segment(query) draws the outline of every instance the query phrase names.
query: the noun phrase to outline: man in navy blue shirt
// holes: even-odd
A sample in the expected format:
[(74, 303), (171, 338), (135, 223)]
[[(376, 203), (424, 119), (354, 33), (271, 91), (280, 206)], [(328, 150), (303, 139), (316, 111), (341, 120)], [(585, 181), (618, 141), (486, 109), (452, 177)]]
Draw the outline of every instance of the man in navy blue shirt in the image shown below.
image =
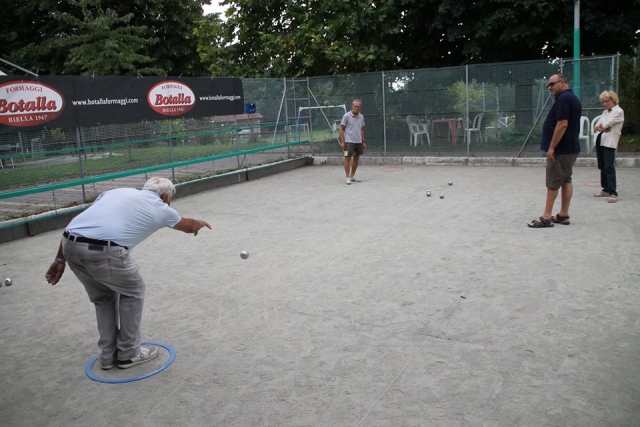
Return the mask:
[[(572, 169), (580, 150), (579, 138), (582, 109), (581, 103), (570, 88), (566, 77), (562, 74), (554, 74), (549, 78), (547, 88), (556, 99), (543, 125), (541, 144), (541, 150), (547, 153), (546, 160), (546, 180), (547, 194), (544, 212), (540, 219), (535, 219), (528, 223), (529, 227), (536, 228), (553, 227), (555, 223), (569, 225), (569, 207), (573, 192), (572, 179)], [(552, 215), (553, 207), (559, 191), (561, 191), (561, 206), (559, 214)]]

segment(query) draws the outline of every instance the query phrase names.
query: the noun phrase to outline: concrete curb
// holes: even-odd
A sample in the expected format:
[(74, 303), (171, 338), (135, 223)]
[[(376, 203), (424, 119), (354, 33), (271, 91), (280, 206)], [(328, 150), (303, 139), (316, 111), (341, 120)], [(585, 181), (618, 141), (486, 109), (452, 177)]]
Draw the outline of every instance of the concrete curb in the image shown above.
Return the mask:
[[(177, 185), (178, 192), (175, 197), (182, 197), (213, 189), (248, 181), (310, 165), (342, 165), (345, 158), (337, 156), (318, 156), (316, 157), (304, 157), (240, 170)], [(373, 156), (368, 157), (364, 156), (359, 160), (361, 165), (400, 165), (449, 166), (505, 166), (544, 167), (546, 161), (544, 157), (534, 158), (467, 157), (427, 157), (391, 156), (387, 157)], [(89, 206), (87, 205), (44, 213), (18, 220), (13, 220), (0, 226), (0, 244), (26, 237), (32, 236), (49, 231), (62, 228), (76, 215)], [(640, 166), (637, 158), (617, 158), (615, 167), (624, 168), (635, 168)], [(576, 167), (597, 167), (597, 162), (595, 158), (579, 158), (576, 163)]]
[[(401, 165), (450, 166), (510, 166), (514, 167), (519, 166), (544, 166), (546, 161), (544, 157), (532, 158), (485, 157), (396, 157), (392, 156), (388, 157), (370, 157), (364, 156), (360, 158), (360, 164), (365, 165)], [(335, 156), (319, 156), (313, 158), (313, 165), (342, 165), (344, 157)], [(616, 161), (616, 167), (623, 168), (634, 168), (639, 167), (640, 163), (637, 158), (618, 158)], [(597, 167), (597, 160), (594, 158), (578, 158), (575, 165), (577, 167)]]

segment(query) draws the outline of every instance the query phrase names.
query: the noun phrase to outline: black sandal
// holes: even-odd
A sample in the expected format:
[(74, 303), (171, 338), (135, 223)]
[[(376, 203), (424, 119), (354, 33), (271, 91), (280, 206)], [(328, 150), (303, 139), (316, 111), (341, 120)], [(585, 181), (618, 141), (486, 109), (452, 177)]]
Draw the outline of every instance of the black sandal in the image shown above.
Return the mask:
[(554, 223), (558, 223), (564, 225), (570, 225), (570, 220), (569, 222), (570, 216), (563, 216), (559, 214), (557, 214), (551, 218), (551, 221)]
[(540, 228), (553, 227), (554, 225), (550, 219), (545, 219), (542, 215), (539, 219), (535, 219), (528, 223), (527, 224), (529, 227), (534, 228)]

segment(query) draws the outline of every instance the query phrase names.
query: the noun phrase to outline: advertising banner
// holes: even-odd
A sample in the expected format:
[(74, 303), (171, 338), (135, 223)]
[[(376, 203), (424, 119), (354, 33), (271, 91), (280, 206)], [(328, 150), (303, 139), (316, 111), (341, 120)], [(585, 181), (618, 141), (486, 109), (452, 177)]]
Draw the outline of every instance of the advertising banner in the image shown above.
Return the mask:
[(4, 133), (43, 128), (78, 127), (130, 123), (178, 118), (197, 118), (223, 115), (244, 114), (244, 107), (242, 80), (238, 78), (115, 77), (49, 76), (41, 76), (36, 78), (0, 76), (0, 133)]

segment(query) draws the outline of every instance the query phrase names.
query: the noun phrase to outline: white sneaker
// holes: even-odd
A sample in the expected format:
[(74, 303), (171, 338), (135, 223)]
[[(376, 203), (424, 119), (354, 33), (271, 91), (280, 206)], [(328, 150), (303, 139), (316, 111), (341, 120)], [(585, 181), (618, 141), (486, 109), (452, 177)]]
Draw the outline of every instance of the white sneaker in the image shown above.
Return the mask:
[(354, 176), (353, 176), (350, 178), (352, 182), (360, 182), (362, 181)]
[(347, 179), (346, 177), (346, 182), (345, 180), (346, 185), (351, 185), (352, 179), (348, 177)]
[(101, 369), (104, 370), (110, 370), (116, 366), (118, 362), (114, 361), (109, 364), (105, 365), (101, 365)]
[(139, 352), (137, 356), (131, 359), (124, 361), (118, 360), (118, 368), (122, 369), (126, 369), (149, 361), (153, 359), (158, 355), (159, 351), (157, 347), (151, 348), (144, 347), (140, 346)]

